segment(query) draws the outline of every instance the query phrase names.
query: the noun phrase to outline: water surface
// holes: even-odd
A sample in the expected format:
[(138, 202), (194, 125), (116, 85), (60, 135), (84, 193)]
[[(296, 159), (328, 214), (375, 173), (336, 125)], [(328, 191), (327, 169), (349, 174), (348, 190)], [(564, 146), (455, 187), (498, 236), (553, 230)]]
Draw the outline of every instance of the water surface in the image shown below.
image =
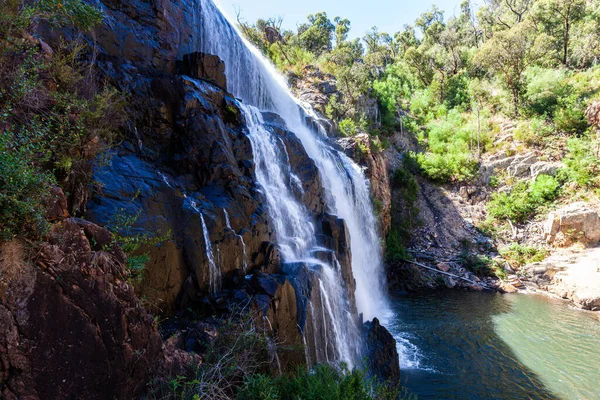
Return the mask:
[(435, 293), (400, 295), (392, 296), (392, 304), (396, 317), (387, 324), (399, 343), (402, 370), (401, 375), (402, 383), (421, 400), (428, 399), (600, 399), (600, 319), (591, 313), (573, 309), (565, 302), (535, 295), (508, 295), (445, 291)]

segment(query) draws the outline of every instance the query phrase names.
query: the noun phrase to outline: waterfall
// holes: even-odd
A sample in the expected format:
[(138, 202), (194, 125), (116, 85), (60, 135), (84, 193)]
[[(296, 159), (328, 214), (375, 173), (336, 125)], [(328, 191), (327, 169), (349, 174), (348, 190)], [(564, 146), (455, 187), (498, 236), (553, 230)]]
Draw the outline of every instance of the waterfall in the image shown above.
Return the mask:
[[(297, 199), (289, 178), (292, 173), (285, 147), (278, 136), (272, 133), (266, 126), (261, 112), (255, 107), (239, 103), (240, 108), (245, 117), (255, 161), (255, 174), (266, 198), (268, 210), (278, 236), (278, 244), (283, 257), (286, 262), (302, 261), (308, 264), (321, 275), (319, 282), (323, 315), (321, 325), (325, 339), (338, 353), (335, 359), (347, 361), (351, 366), (356, 362), (358, 336), (356, 327), (349, 314), (349, 305), (346, 299), (340, 270), (319, 260), (312, 258), (312, 252), (319, 248), (316, 238), (316, 233), (309, 210)], [(330, 361), (326, 345), (323, 349), (326, 361)], [(328, 323), (332, 326), (334, 332), (327, 332)], [(313, 318), (313, 336), (316, 322)]]
[[(203, 214), (198, 207), (195, 201), (184, 195), (185, 200), (189, 202), (190, 207), (199, 214), (203, 233), (206, 254), (209, 266), (209, 287), (211, 295), (215, 295), (221, 288), (221, 268), (215, 263), (214, 254), (208, 231)], [(220, 251), (218, 255), (220, 259)]]
[(308, 154), (317, 164), (327, 194), (330, 211), (346, 221), (352, 240), (352, 265), (356, 280), (356, 298), (358, 310), (367, 320), (376, 317), (384, 317), (388, 309), (383, 273), (382, 256), (370, 194), (369, 185), (360, 168), (344, 154), (334, 149), (326, 143), (318, 132), (314, 132), (306, 123), (305, 113), (299, 101), (293, 97), (283, 77), (260, 53), (242, 37), (211, 0), (199, 0), (202, 15), (200, 23), (201, 51), (217, 55), (225, 62), (228, 90), (246, 103), (264, 111), (271, 111), (281, 116), (289, 129), (298, 136)]
[(245, 274), (247, 271), (247, 260), (246, 245), (243, 238), (241, 234), (239, 234), (232, 228), (228, 212), (224, 207), (223, 210), (227, 228), (231, 230), (236, 236), (240, 241), (242, 246), (243, 260), (242, 258), (243, 266), (243, 270)]
[[(358, 166), (344, 154), (329, 145), (324, 130), (314, 131), (305, 120), (308, 113), (292, 95), (283, 78), (267, 60), (237, 32), (211, 0), (198, 0), (201, 13), (199, 24), (200, 52), (217, 55), (225, 62), (228, 90), (243, 101), (239, 105), (246, 118), (255, 159), (257, 180), (264, 190), (270, 215), (278, 236), (278, 243), (285, 261), (305, 261), (310, 258), (310, 249), (316, 246), (315, 230), (310, 218), (310, 214), (296, 197), (294, 187), (298, 186), (291, 171), (285, 149), (264, 125), (261, 111), (271, 111), (282, 117), (288, 129), (300, 139), (307, 153), (317, 166), (325, 192), (329, 212), (345, 220), (351, 237), (352, 267), (356, 282), (356, 303), (358, 311), (367, 319), (386, 316), (388, 308), (384, 282), (380, 245), (370, 196), (369, 183)], [(339, 300), (345, 298), (340, 285), (342, 279), (335, 267), (313, 260), (320, 267), (324, 306), (330, 315), (329, 336), (334, 336), (336, 350), (340, 358), (350, 362), (352, 350), (347, 347), (351, 337), (349, 326), (336, 325), (348, 320), (349, 310)]]

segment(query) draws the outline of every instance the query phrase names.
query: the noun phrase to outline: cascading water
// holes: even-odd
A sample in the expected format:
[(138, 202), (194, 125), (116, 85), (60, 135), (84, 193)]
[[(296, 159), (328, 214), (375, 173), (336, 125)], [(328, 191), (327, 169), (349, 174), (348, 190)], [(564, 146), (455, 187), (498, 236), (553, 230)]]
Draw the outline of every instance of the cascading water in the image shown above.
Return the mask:
[[(225, 63), (228, 90), (248, 104), (264, 111), (272, 111), (281, 116), (289, 129), (298, 136), (308, 154), (317, 164), (327, 195), (328, 205), (332, 213), (345, 220), (351, 235), (352, 264), (356, 282), (356, 301), (358, 310), (367, 319), (386, 316), (388, 307), (384, 283), (380, 244), (376, 229), (376, 221), (373, 212), (368, 183), (359, 167), (344, 154), (332, 148), (315, 132), (307, 125), (305, 115), (301, 106), (291, 93), (283, 78), (265, 58), (252, 46), (244, 40), (211, 0), (198, 0), (201, 8), (200, 34), (201, 52), (218, 55)], [(290, 235), (299, 238), (304, 237), (302, 233)]]
[(216, 294), (221, 288), (221, 270), (215, 262), (213, 250), (208, 231), (203, 214), (198, 207), (195, 201), (184, 195), (184, 197), (192, 209), (199, 214), (203, 233), (205, 248), (209, 266), (209, 288), (212, 295)]
[[(199, 23), (200, 50), (205, 53), (218, 55), (225, 63), (228, 90), (245, 103), (240, 105), (248, 124), (255, 162), (257, 178), (264, 191), (285, 262), (310, 260), (310, 250), (316, 246), (315, 230), (308, 211), (296, 198), (291, 185), (295, 184), (285, 152), (285, 146), (281, 146), (264, 125), (260, 111), (271, 111), (280, 115), (290, 131), (294, 132), (301, 141), (307, 153), (318, 167), (326, 195), (329, 212), (345, 220), (351, 237), (352, 267), (356, 282), (356, 306), (366, 319), (386, 317), (388, 307), (384, 285), (380, 245), (376, 230), (376, 223), (370, 198), (368, 182), (359, 167), (346, 156), (328, 144), (322, 132), (315, 132), (306, 122), (306, 113), (290, 92), (283, 78), (259, 52), (245, 41), (228, 21), (211, 0), (197, 0), (201, 15)], [(352, 350), (348, 348), (351, 335), (346, 335), (353, 326), (340, 284), (342, 278), (333, 266), (314, 260), (321, 270), (322, 303), (329, 315), (330, 324), (322, 328), (334, 337), (337, 357), (352, 362)]]
[(226, 209), (223, 208), (227, 228), (231, 230), (238, 238), (240, 241), (242, 246), (243, 260), (242, 259), (243, 265), (243, 270), (245, 274), (247, 271), (247, 260), (246, 245), (242, 236), (242, 235), (239, 234), (232, 228), (230, 220), (229, 215)]
[[(320, 324), (326, 341), (330, 341), (333, 348), (337, 351), (336, 358), (346, 361), (352, 365), (356, 360), (358, 331), (348, 312), (349, 306), (346, 301), (340, 272), (334, 270), (333, 266), (312, 258), (311, 251), (318, 248), (315, 229), (309, 212), (304, 205), (297, 200), (289, 178), (292, 173), (285, 147), (279, 138), (266, 128), (261, 112), (255, 107), (239, 103), (240, 108), (244, 114), (249, 132), (248, 136), (252, 145), (256, 167), (255, 171), (257, 179), (264, 191), (270, 216), (273, 221), (278, 237), (278, 243), (285, 262), (304, 262), (319, 270), (321, 277), (320, 281), (321, 294), (326, 300), (320, 302), (326, 307), (329, 318), (322, 318)], [(327, 335), (327, 325), (331, 325), (335, 331)], [(325, 358), (329, 361), (326, 347), (325, 348)], [(313, 337), (316, 327), (313, 319)]]

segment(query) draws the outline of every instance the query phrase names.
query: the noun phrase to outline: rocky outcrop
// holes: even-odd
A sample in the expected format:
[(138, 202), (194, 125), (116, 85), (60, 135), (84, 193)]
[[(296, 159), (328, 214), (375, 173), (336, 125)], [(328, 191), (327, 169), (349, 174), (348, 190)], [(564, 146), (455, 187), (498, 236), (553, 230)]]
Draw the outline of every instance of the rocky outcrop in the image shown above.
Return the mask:
[(581, 242), (591, 244), (596, 243), (600, 241), (600, 216), (597, 210), (591, 207), (586, 202), (578, 202), (568, 205), (550, 213), (544, 227), (545, 237), (548, 243), (553, 243), (559, 245), (568, 245), (574, 242)]
[(176, 67), (176, 71), (178, 75), (187, 75), (193, 78), (200, 78), (207, 79), (214, 83), (221, 88), (226, 90), (227, 86), (226, 82), (225, 63), (216, 56), (197, 52), (183, 55), (183, 60), (177, 62)]
[(290, 84), (296, 95), (300, 100), (309, 104), (317, 111), (325, 116), (325, 108), (333, 95), (338, 96), (337, 83), (335, 77), (330, 74), (324, 74), (316, 66), (308, 66), (304, 69), (302, 78), (292, 74), (289, 78)]
[(523, 270), (526, 279), (525, 284), (530, 290), (542, 290), (572, 301), (577, 307), (594, 311), (600, 311), (600, 247), (586, 249), (562, 249), (556, 252), (542, 262), (529, 264)]
[(539, 174), (552, 175), (556, 175), (557, 171), (564, 166), (561, 162), (540, 161), (535, 153), (529, 153), (513, 156), (508, 156), (505, 152), (501, 152), (492, 156), (485, 162), (481, 165), (481, 172), (482, 178), (485, 182), (489, 182), (490, 177), (499, 171), (506, 170), (510, 177), (521, 178), (530, 178), (535, 179)]
[(376, 318), (371, 321), (365, 323), (364, 327), (366, 334), (367, 359), (371, 373), (379, 378), (384, 382), (388, 382), (395, 386), (399, 386), (400, 378), (400, 364), (399, 357), (396, 346), (396, 341), (386, 328), (380, 325), (380, 321)]
[[(125, 257), (119, 248), (111, 245), (109, 233), (101, 227), (82, 220), (64, 217), (53, 225), (48, 239), (37, 251), (25, 243), (15, 240), (0, 245), (0, 396), (4, 399), (45, 399), (49, 398), (124, 399), (134, 398), (144, 391), (145, 385), (155, 371), (161, 354), (161, 341), (150, 316), (136, 297), (132, 286), (126, 282)], [(52, 210), (63, 209), (64, 196), (60, 196)]]

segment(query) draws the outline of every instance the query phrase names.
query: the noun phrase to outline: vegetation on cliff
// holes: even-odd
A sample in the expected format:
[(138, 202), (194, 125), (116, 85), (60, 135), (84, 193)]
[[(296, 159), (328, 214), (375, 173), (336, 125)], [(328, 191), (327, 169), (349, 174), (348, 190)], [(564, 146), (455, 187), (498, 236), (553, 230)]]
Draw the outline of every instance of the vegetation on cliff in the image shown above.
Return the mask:
[[(64, 188), (70, 200), (70, 211), (76, 211), (86, 200), (87, 187), (91, 180), (92, 165), (100, 154), (115, 141), (117, 128), (123, 123), (123, 98), (113, 89), (99, 80), (95, 73), (90, 49), (82, 34), (101, 22), (103, 17), (99, 10), (79, 0), (58, 1), (54, 0), (42, 0), (29, 3), (15, 0), (0, 3), (0, 131), (0, 227), (2, 239), (9, 239), (15, 235), (38, 236), (46, 231), (42, 198), (47, 195), (50, 186), (58, 184)], [(31, 33), (41, 29), (68, 29), (73, 37), (60, 39), (60, 46), (52, 48)]]

